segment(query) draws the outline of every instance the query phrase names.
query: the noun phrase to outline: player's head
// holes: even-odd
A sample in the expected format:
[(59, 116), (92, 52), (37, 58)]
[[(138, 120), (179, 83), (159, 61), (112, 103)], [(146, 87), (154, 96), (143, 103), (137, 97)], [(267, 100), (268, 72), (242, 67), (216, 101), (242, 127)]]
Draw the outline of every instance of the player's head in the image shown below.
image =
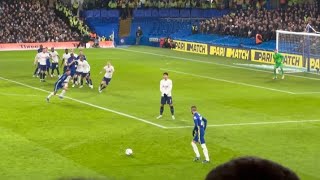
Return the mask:
[(79, 52), (79, 55), (83, 55), (83, 51), (81, 49)]
[(84, 59), (83, 55), (80, 55), (79, 58), (80, 61), (83, 61)]
[(54, 47), (53, 48), (52, 46), (51, 51), (54, 52)]
[(167, 80), (169, 75), (167, 74), (169, 73), (165, 72), (163, 74), (163, 79)]
[(47, 51), (47, 48), (43, 48), (42, 51), (44, 53), (48, 52)]
[(43, 49), (43, 45), (41, 43), (40, 48), (41, 49)]
[(67, 55), (69, 50), (67, 48), (66, 50), (65, 48), (65, 52)]
[(275, 49), (274, 52), (277, 53), (278, 53), (278, 49)]
[(65, 73), (69, 76), (71, 73), (70, 69), (67, 69)]
[(191, 105), (191, 112), (193, 115), (196, 111), (197, 113), (197, 107), (193, 105), (192, 107)]
[(214, 169), (207, 175), (206, 180), (243, 180), (241, 179), (259, 180), (263, 179), (266, 180), (274, 180), (278, 179), (293, 180), (299, 180), (299, 178), (294, 172), (287, 168), (277, 163), (267, 160), (255, 157), (244, 157), (235, 159), (228, 162), (219, 166)]
[(107, 63), (108, 68), (109, 67), (111, 66), (111, 62), (109, 60)]

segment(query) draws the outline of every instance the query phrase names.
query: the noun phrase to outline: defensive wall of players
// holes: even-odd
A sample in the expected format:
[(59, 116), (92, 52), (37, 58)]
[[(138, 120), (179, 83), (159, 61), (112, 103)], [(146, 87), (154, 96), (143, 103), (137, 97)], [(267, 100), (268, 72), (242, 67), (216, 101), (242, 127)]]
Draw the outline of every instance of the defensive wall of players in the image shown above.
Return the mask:
[[(193, 53), (205, 55), (209, 55), (225, 57), (237, 59), (242, 60), (257, 62), (261, 63), (274, 64), (273, 55), (273, 51), (268, 51), (251, 49), (241, 48), (235, 48), (220, 46), (191, 42), (183, 41), (179, 41), (175, 40), (176, 47), (173, 49), (177, 51)], [(300, 55), (294, 54), (290, 54), (282, 53), (285, 57), (284, 64), (289, 66), (302, 67), (307, 67), (307, 59)], [(313, 69), (320, 68), (320, 58), (310, 57), (310, 68)]]

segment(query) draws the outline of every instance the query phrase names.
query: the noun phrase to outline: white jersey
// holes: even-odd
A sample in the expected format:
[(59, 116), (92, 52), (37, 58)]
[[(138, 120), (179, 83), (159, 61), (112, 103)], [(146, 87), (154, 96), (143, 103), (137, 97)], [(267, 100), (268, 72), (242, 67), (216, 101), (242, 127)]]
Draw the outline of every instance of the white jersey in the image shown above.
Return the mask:
[(42, 65), (46, 65), (46, 60), (51, 57), (48, 55), (50, 54), (41, 52), (37, 54), (36, 58), (39, 64)]
[(68, 64), (68, 60), (71, 56), (71, 55), (69, 52), (68, 54), (64, 53), (63, 55), (64, 65), (67, 66)]
[(58, 63), (59, 61), (58, 55), (59, 55), (57, 51), (53, 51), (55, 52), (49, 52), (50, 55), (52, 59), (52, 63)]
[(114, 67), (111, 65), (109, 66), (105, 66), (104, 69), (106, 72), (104, 76), (106, 78), (110, 78), (111, 79), (113, 75), (114, 71)]
[(163, 95), (165, 94), (170, 97), (171, 97), (172, 93), (171, 95), (172, 87), (173, 87), (172, 80), (168, 79), (167, 80), (163, 79), (160, 81), (160, 88), (161, 96), (165, 96)]
[(84, 61), (77, 60), (77, 67), (76, 71), (79, 72), (83, 72), (84, 70)]
[(89, 73), (90, 71), (90, 66), (88, 62), (87, 61), (83, 61), (83, 73)]

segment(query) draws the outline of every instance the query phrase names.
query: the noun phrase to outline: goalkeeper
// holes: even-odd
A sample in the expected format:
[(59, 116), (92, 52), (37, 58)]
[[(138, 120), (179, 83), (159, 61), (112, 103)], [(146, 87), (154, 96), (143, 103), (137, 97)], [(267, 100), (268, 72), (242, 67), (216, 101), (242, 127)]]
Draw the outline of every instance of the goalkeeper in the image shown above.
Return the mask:
[(277, 79), (277, 69), (280, 68), (280, 72), (282, 76), (282, 79), (284, 79), (284, 73), (283, 68), (284, 56), (280, 53), (279, 53), (277, 49), (274, 52), (273, 58), (275, 63), (274, 70), (274, 78), (272, 79)]

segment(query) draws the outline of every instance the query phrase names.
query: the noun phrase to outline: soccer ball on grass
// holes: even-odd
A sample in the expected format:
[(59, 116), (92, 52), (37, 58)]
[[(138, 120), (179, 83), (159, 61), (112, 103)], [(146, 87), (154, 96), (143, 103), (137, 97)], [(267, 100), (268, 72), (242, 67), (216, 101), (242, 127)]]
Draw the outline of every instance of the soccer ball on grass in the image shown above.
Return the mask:
[(126, 149), (125, 153), (127, 156), (131, 156), (133, 153), (132, 149), (128, 148), (129, 149)]

